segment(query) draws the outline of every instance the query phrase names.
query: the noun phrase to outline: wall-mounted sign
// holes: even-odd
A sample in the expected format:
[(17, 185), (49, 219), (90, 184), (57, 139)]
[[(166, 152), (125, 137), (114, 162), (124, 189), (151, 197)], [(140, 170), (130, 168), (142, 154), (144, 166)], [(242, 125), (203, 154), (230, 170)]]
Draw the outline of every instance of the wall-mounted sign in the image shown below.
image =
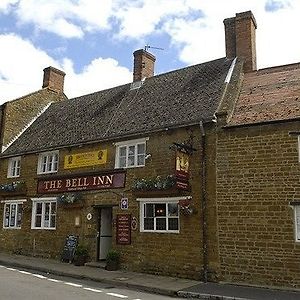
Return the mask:
[(49, 193), (67, 192), (74, 191), (95, 190), (99, 189), (122, 188), (125, 186), (125, 179), (126, 175), (125, 172), (112, 172), (110, 173), (98, 173), (90, 175), (84, 175), (53, 177), (46, 179), (38, 179), (38, 184), (37, 191), (42, 194)]
[(105, 164), (107, 161), (107, 151), (106, 149), (104, 150), (100, 150), (82, 153), (78, 153), (69, 155), (66, 155), (64, 159), (64, 169), (78, 168), (81, 167), (92, 166), (96, 165)]
[(128, 198), (121, 198), (120, 203), (120, 208), (123, 210), (127, 210), (128, 208)]
[(131, 222), (131, 228), (132, 230), (136, 230), (137, 228), (137, 221), (136, 217), (132, 217)]
[(117, 215), (116, 226), (116, 243), (118, 244), (127, 245), (131, 244), (131, 215), (129, 214), (119, 214)]

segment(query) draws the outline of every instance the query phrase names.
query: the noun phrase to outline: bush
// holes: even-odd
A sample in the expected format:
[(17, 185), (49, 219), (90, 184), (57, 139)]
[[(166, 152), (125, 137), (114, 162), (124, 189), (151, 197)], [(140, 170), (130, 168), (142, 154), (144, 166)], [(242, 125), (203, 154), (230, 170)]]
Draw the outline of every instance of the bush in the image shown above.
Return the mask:
[(88, 256), (88, 250), (86, 246), (81, 244), (80, 244), (76, 247), (75, 254), (77, 256)]
[(120, 253), (118, 251), (114, 250), (109, 250), (109, 252), (107, 254), (106, 258), (107, 262), (111, 261), (118, 262), (119, 264), (120, 258)]

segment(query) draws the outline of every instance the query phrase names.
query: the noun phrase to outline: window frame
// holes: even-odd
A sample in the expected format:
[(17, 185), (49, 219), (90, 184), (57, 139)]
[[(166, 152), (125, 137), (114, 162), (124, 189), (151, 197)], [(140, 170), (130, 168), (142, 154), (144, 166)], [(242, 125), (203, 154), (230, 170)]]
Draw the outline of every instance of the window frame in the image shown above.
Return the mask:
[[(133, 168), (144, 167), (146, 164), (145, 155), (146, 157), (146, 150), (147, 142), (149, 139), (149, 137), (146, 137), (146, 138), (131, 140), (115, 143), (116, 148), (115, 163), (115, 168)], [(144, 158), (144, 164), (138, 165), (138, 155), (139, 157), (138, 150), (138, 145), (140, 145), (143, 144), (145, 149), (143, 154)], [(133, 146), (135, 147), (134, 160), (134, 164), (132, 165), (128, 165), (128, 160), (129, 154), (128, 156), (129, 150), (128, 152), (129, 147), (131, 147)], [(120, 166), (120, 157), (121, 159), (120, 153), (120, 149), (126, 147), (125, 166), (123, 167)]]
[[(38, 175), (42, 174), (46, 174), (57, 173), (59, 168), (59, 151), (57, 150), (53, 151), (45, 152), (39, 154), (38, 158), (37, 173)], [(52, 157), (51, 166), (51, 170), (47, 170), (43, 171), (43, 166), (44, 164), (48, 165), (50, 157)], [(57, 161), (52, 159), (57, 155)], [(55, 169), (54, 170), (55, 163), (57, 164), (57, 168)], [(43, 162), (44, 158), (46, 158), (46, 162), (45, 163)]]
[[(2, 228), (6, 230), (6, 229), (11, 230), (11, 229), (13, 230), (17, 229), (17, 230), (21, 229), (22, 225), (23, 213), (23, 203), (27, 201), (26, 199), (19, 199), (17, 200), (4, 200), (0, 202), (3, 203), (4, 203), (3, 212), (3, 219)], [(14, 226), (5, 226), (5, 219), (6, 219), (5, 215), (6, 211), (6, 206), (9, 205), (10, 207), (10, 211), (9, 222), (8, 222), (10, 225), (11, 217), (11, 205), (16, 205), (15, 219)], [(18, 215), (19, 209), (19, 205), (22, 205), (22, 209), (21, 216), (20, 226), (17, 226)]]
[[(49, 197), (47, 198), (31, 198), (32, 202), (32, 208), (31, 225), (31, 229), (38, 230), (56, 230), (57, 220), (57, 198), (55, 197)], [(45, 224), (45, 205), (50, 202), (49, 221), (50, 226), (51, 224), (51, 216), (55, 215), (55, 226), (53, 227), (46, 227)], [(35, 226), (36, 216), (37, 206), (38, 202), (42, 204), (41, 221), (41, 226), (39, 227)], [(51, 214), (51, 203), (55, 203), (55, 214)]]
[(16, 156), (18, 157), (13, 157), (9, 158), (8, 163), (7, 178), (15, 178), (20, 177), (21, 171), (21, 156)]
[[(180, 232), (180, 212), (179, 201), (181, 200), (188, 199), (191, 197), (189, 196), (186, 196), (182, 197), (172, 197), (150, 198), (137, 198), (136, 200), (139, 202), (140, 206), (139, 212), (140, 214), (140, 232), (153, 233), (169, 233), (174, 234), (172, 233), (179, 234)], [(156, 220), (154, 220), (154, 230), (144, 229), (144, 211), (145, 204), (165, 204), (166, 206), (171, 203), (172, 204), (177, 203), (178, 207), (178, 216), (176, 217), (178, 220), (178, 230), (168, 230), (170, 229), (163, 230), (159, 230), (155, 229)], [(168, 225), (168, 219), (171, 218), (175, 218), (173, 217), (169, 217), (168, 215), (168, 211), (166, 208), (166, 229)], [(154, 219), (159, 218), (154, 216)]]
[[(300, 242), (300, 203), (296, 205), (294, 205), (294, 220), (295, 236), (295, 242)], [(299, 219), (299, 228), (298, 228), (297, 224), (298, 225), (297, 219)]]

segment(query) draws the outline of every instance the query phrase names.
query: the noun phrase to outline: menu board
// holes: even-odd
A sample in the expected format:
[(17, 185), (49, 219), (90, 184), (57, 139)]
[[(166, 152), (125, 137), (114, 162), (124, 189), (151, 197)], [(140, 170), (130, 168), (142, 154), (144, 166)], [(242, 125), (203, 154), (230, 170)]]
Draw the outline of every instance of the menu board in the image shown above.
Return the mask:
[(63, 262), (64, 261), (72, 262), (74, 258), (74, 254), (78, 243), (78, 237), (74, 235), (68, 235), (66, 238), (65, 244), (63, 250), (61, 258)]
[(123, 245), (127, 245), (131, 244), (131, 215), (129, 214), (119, 214), (117, 215), (116, 226), (116, 243), (119, 244)]

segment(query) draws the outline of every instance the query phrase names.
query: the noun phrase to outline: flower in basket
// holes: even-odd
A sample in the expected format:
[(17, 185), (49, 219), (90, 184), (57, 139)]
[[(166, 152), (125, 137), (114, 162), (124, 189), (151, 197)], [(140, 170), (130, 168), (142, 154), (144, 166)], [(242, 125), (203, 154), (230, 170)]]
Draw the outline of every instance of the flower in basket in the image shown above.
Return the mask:
[(140, 179), (136, 179), (133, 185), (133, 190), (138, 191), (143, 191), (162, 190), (166, 190), (172, 187), (176, 184), (176, 179), (174, 175), (169, 175), (165, 177), (158, 176), (155, 178), (147, 178), (149, 179), (144, 178)]
[(72, 204), (80, 200), (81, 200), (81, 194), (77, 193), (67, 193), (60, 195), (58, 198), (58, 202), (62, 204)]
[(185, 215), (190, 215), (194, 213), (195, 213), (194, 206), (192, 205), (191, 198), (186, 198), (188, 199), (179, 200), (179, 205), (181, 213)]
[(22, 188), (25, 184), (25, 182), (19, 181), (15, 181), (15, 182), (4, 184), (0, 184), (0, 190), (6, 192), (14, 192), (18, 190), (22, 189)]

